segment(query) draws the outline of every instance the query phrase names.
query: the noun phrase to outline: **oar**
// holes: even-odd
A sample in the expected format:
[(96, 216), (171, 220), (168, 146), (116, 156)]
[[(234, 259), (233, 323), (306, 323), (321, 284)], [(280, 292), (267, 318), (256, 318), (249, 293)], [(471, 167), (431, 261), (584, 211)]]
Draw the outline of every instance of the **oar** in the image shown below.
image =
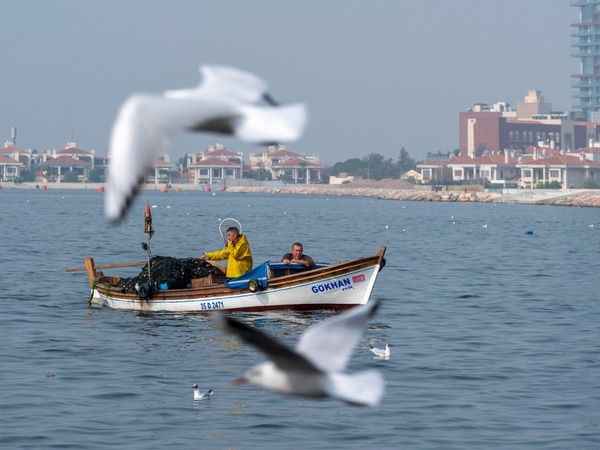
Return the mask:
[[(143, 267), (146, 263), (146, 261), (130, 261), (132, 262), (117, 263), (113, 263), (96, 265), (95, 268), (99, 270), (102, 269), (123, 268), (130, 267)], [(83, 267), (72, 267), (67, 269), (66, 267), (65, 272), (83, 272), (87, 270)]]

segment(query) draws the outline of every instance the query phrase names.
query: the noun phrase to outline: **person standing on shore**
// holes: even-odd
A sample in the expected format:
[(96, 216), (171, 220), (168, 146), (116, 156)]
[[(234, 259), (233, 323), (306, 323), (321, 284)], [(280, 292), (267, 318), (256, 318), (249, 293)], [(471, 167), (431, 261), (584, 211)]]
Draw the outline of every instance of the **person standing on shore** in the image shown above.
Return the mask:
[(245, 235), (240, 233), (238, 227), (230, 227), (226, 231), (227, 241), (224, 248), (210, 252), (205, 252), (200, 259), (211, 260), (227, 260), (226, 278), (237, 278), (242, 276), (251, 270), (253, 263), (252, 254), (249, 242)]

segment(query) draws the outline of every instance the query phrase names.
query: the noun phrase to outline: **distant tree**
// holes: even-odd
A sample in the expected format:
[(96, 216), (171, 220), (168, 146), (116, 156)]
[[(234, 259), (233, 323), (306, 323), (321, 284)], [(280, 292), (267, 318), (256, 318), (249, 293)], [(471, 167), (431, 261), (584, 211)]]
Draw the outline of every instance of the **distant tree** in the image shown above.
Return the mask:
[(371, 153), (362, 158), (350, 158), (345, 161), (334, 164), (330, 171), (331, 174), (336, 175), (342, 173), (365, 178), (378, 180), (384, 178), (398, 178), (407, 171), (415, 168), (416, 164), (404, 147), (402, 147), (397, 160), (395, 161), (391, 158), (385, 158), (382, 154), (376, 153)]
[(342, 162), (335, 163), (331, 169), (331, 173), (335, 175), (339, 175), (341, 173), (347, 173), (351, 175), (358, 176), (366, 176), (367, 164), (365, 161), (358, 158), (352, 158)]
[(403, 147), (402, 147), (398, 158), (398, 162), (399, 176), (408, 171), (416, 168), (416, 164), (415, 159), (411, 158), (407, 150)]

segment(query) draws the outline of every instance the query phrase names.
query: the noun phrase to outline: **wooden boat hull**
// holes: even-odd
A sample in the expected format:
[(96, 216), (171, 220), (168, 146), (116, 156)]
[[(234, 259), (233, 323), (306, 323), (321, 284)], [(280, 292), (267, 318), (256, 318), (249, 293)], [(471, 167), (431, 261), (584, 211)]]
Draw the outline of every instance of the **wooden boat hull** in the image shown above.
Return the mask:
[(114, 309), (151, 312), (208, 312), (217, 310), (236, 311), (260, 311), (282, 309), (314, 310), (319, 309), (341, 309), (363, 304), (368, 302), (379, 272), (383, 265), (383, 249), (378, 255), (296, 274), (272, 278), (266, 290), (254, 292), (247, 289), (237, 290), (220, 287), (172, 290), (157, 293), (147, 300), (143, 300), (132, 294), (121, 293), (98, 280), (92, 287), (90, 303), (97, 306), (106, 306)]

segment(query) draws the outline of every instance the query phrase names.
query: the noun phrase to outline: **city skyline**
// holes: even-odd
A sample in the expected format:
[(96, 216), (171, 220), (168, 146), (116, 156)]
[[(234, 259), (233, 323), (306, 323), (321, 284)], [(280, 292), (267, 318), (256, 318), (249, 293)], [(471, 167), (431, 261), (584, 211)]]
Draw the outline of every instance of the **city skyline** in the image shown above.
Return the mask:
[[(7, 139), (13, 125), (19, 129), (18, 144), (31, 148), (57, 147), (74, 138), (83, 148), (94, 148), (104, 154), (116, 110), (125, 97), (135, 91), (153, 92), (196, 85), (198, 63), (213, 62), (235, 65), (256, 72), (271, 83), (273, 94), (285, 100), (302, 100), (309, 105), (310, 121), (305, 138), (289, 147), (303, 153), (317, 153), (328, 163), (373, 152), (395, 157), (403, 145), (415, 158), (424, 158), (427, 152), (452, 150), (458, 146), (457, 115), (475, 102), (506, 100), (516, 103), (529, 89), (540, 89), (558, 109), (571, 109), (571, 74), (576, 72), (570, 50), (570, 24), (576, 21), (577, 11), (567, 1), (550, 6), (542, 0), (529, 1), (525, 10), (519, 1), (486, 3), (465, 0), (449, 5), (431, 0), (412, 5), (387, 2), (284, 5), (272, 1), (258, 6), (221, 3), (203, 7), (188, 1), (177, 4), (177, 8), (144, 5), (144, 22), (138, 20), (142, 3), (87, 5), (71, 2), (11, 4), (5, 7), (7, 20), (0, 32), (6, 69), (1, 89), (5, 106), (0, 113), (0, 138)], [(201, 149), (216, 141), (243, 152), (254, 151), (258, 147), (216, 137), (185, 136), (174, 141), (172, 158)]]

